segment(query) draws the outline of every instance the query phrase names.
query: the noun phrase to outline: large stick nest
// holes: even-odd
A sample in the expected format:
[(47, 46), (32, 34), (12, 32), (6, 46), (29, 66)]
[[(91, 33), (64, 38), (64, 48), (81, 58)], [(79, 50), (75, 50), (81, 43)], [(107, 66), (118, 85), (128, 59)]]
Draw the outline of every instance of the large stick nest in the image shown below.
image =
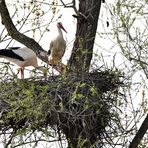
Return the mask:
[(57, 126), (65, 134), (67, 139), (78, 138), (79, 136), (83, 139), (87, 139), (92, 145), (96, 141), (98, 137), (101, 137), (101, 135), (104, 131), (105, 127), (109, 124), (114, 114), (111, 110), (115, 103), (118, 95), (118, 90), (121, 84), (119, 77), (119, 73), (112, 71), (105, 71), (103, 72), (98, 72), (83, 74), (70, 74), (66, 76), (56, 76), (42, 79), (38, 79), (16, 80), (7, 82), (3, 80), (0, 84), (0, 110), (1, 114), (0, 123), (0, 131), (6, 131), (12, 129), (16, 131), (21, 129), (25, 129), (29, 128), (33, 130), (39, 130), (43, 128)]

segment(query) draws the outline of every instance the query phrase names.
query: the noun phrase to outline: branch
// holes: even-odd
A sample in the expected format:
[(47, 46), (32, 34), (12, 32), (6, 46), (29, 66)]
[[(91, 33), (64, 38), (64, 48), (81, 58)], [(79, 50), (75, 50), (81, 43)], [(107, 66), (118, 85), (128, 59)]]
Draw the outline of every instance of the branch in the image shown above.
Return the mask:
[(67, 8), (73, 8), (76, 14), (79, 15), (79, 13), (76, 7), (76, 2), (77, 1), (73, 0), (72, 1), (71, 5), (68, 5), (63, 2), (63, 0), (60, 0), (64, 7)]
[(75, 0), (73, 0), (73, 8), (76, 14), (78, 15), (79, 13), (76, 7), (76, 3)]
[[(120, 74), (113, 72), (107, 71), (97, 72), (92, 73), (79, 74), (75, 73), (69, 73), (66, 77), (56, 76), (44, 79), (29, 79), (14, 81), (7, 82), (5, 81), (0, 83), (1, 88), (0, 89), (0, 110), (1, 114), (0, 123), (0, 131), (6, 132), (10, 129), (18, 129), (19, 134), (21, 130), (23, 132), (30, 129), (29, 133), (36, 130), (42, 132), (45, 128), (45, 133), (47, 137), (47, 128), (49, 127), (53, 128), (57, 127), (65, 134), (68, 141), (73, 147), (77, 147), (79, 137), (81, 137), (89, 147), (91, 142), (92, 146), (98, 139), (103, 132), (105, 127), (110, 124), (109, 120), (114, 116), (110, 110), (110, 109), (114, 104), (117, 100), (118, 88), (122, 83), (119, 79)], [(108, 91), (112, 92), (113, 94), (108, 93)], [(88, 144), (89, 140), (90, 141), (89, 146)]]
[(70, 4), (72, 5), (66, 4), (62, 1), (64, 0), (60, 0), (64, 7), (67, 8), (71, 8), (75, 11), (76, 15), (74, 13), (72, 16), (78, 19), (85, 20), (85, 23), (87, 21), (87, 17), (83, 14), (77, 10), (76, 5), (76, 0), (72, 0), (72, 2)]
[(136, 135), (130, 144), (129, 148), (137, 148), (140, 143), (148, 128), (148, 113), (140, 128)]
[(43, 49), (35, 40), (26, 36), (18, 31), (13, 23), (11, 19), (6, 5), (5, 0), (0, 0), (0, 13), (2, 21), (7, 30), (8, 34), (14, 39), (23, 44), (34, 51), (36, 54), (38, 58), (47, 63), (48, 63), (47, 52), (44, 50)]

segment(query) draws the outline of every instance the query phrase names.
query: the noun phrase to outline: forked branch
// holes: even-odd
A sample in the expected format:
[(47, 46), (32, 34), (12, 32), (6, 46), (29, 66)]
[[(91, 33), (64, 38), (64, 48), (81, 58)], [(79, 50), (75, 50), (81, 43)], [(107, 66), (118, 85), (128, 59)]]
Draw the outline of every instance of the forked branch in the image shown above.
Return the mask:
[(6, 5), (5, 0), (0, 0), (0, 13), (3, 24), (6, 28), (9, 35), (14, 39), (23, 44), (34, 51), (41, 60), (47, 63), (48, 62), (47, 57), (47, 52), (44, 50), (43, 49), (34, 39), (30, 38), (23, 34), (18, 31), (12, 21), (10, 16)]

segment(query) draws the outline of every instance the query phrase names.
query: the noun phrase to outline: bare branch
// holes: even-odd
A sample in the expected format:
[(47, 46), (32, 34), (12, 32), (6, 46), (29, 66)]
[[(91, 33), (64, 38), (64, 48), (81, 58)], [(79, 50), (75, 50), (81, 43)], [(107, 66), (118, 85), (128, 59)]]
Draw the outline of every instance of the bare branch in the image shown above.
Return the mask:
[(76, 14), (79, 15), (79, 13), (76, 7), (76, 1), (74, 0), (72, 0), (72, 3), (69, 3), (72, 5), (66, 4), (62, 1), (64, 0), (60, 0), (64, 7), (67, 8), (73, 8)]
[(137, 148), (145, 134), (148, 128), (148, 113), (140, 128), (136, 135), (130, 144), (129, 148)]
[(73, 0), (73, 8), (76, 14), (78, 15), (79, 13), (76, 7), (76, 3), (75, 0)]
[(44, 50), (43, 49), (34, 39), (30, 38), (23, 34), (18, 31), (13, 23), (11, 19), (6, 5), (5, 0), (1, 0), (0, 3), (0, 12), (2, 20), (3, 23), (7, 30), (9, 35), (14, 39), (23, 44), (34, 51), (40, 59), (47, 63), (48, 61), (47, 56), (47, 52)]
[[(60, 0), (64, 7), (72, 7), (72, 5), (68, 6), (69, 4), (70, 3), (66, 4), (62, 1), (64, 0)], [(72, 4), (71, 2), (70, 4)]]
[[(68, 138), (69, 145), (73, 144), (73, 146), (77, 147), (78, 143), (77, 137), (81, 136), (86, 142), (84, 143), (89, 146), (98, 140), (98, 136), (105, 130), (100, 130), (111, 123), (107, 120), (114, 116), (109, 112), (110, 106), (116, 100), (116, 96), (118, 85), (120, 82), (117, 75), (106, 71), (102, 72), (99, 72), (82, 74), (71, 73), (66, 76), (66, 79), (59, 76), (51, 77), (42, 80), (33, 78), (34, 79), (26, 79), (19, 81), (10, 82), (10, 83), (1, 82), (1, 86), (4, 86), (4, 88), (0, 90), (0, 109), (4, 107), (8, 109), (2, 112), (1, 118), (0, 131), (9, 131), (9, 129), (18, 127), (18, 131), (25, 131), (29, 128), (31, 132), (35, 130), (41, 132), (47, 136), (48, 133), (46, 129), (49, 127), (53, 128), (57, 127), (56, 132), (61, 132), (66, 135), (67, 140)], [(115, 92), (115, 99), (112, 94), (112, 96), (105, 95), (105, 97), (103, 100), (104, 93), (109, 91)], [(77, 96), (83, 98), (76, 99), (73, 97)], [(13, 112), (13, 116), (7, 116), (12, 112)], [(58, 140), (62, 140), (63, 137), (59, 137)], [(23, 104), (27, 101), (27, 106)], [(13, 104), (14, 100), (18, 103)], [(29, 115), (25, 114), (29, 111)], [(5, 83), (6, 86), (2, 85)], [(7, 95), (6, 98), (5, 91)], [(25, 140), (26, 142), (30, 140)], [(28, 101), (28, 97), (30, 101)]]

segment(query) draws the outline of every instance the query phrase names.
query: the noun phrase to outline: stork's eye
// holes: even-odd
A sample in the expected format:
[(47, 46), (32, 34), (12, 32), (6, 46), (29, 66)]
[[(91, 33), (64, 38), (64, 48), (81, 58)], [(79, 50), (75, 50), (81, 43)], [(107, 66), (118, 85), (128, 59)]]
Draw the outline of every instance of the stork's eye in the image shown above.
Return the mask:
[(61, 26), (63, 24), (60, 22), (58, 22), (58, 25)]

